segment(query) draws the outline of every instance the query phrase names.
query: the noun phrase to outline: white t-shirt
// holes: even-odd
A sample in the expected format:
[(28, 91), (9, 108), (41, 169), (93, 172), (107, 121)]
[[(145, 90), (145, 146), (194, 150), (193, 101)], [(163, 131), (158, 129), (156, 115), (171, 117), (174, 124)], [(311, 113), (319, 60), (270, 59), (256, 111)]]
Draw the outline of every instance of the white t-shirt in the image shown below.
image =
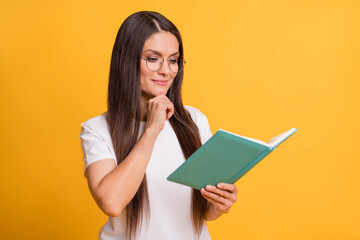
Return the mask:
[[(190, 240), (195, 239), (195, 235), (192, 223), (191, 204), (191, 198), (192, 188), (165, 180), (173, 171), (185, 161), (185, 158), (175, 133), (167, 120), (163, 129), (159, 134), (156, 140), (151, 157), (146, 170), (148, 192), (149, 196), (150, 214), (149, 219), (145, 216), (141, 225), (136, 239), (141, 240)], [(84, 164), (84, 172), (89, 165), (98, 160), (112, 158), (117, 165), (117, 162), (108, 125), (105, 117), (106, 112), (98, 116), (92, 118), (81, 124), (82, 127), (80, 135)], [(110, 217), (100, 230), (99, 239), (106, 240), (125, 240), (126, 220), (126, 214), (124, 210), (122, 214), (116, 217)], [(205, 143), (212, 135), (207, 118), (203, 113), (193, 107), (184, 106), (190, 113), (193, 120), (199, 128), (202, 143)], [(199, 240), (208, 240), (211, 238), (205, 222)], [(141, 122), (139, 135), (140, 137), (145, 127), (146, 122)]]

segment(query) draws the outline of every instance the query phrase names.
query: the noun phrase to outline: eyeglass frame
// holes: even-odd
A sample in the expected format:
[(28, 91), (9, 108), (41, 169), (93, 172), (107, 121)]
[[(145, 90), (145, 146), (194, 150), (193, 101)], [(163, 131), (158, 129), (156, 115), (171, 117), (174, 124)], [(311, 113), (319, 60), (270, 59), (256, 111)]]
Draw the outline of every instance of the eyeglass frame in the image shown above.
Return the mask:
[[(176, 73), (178, 73), (182, 71), (183, 70), (186, 63), (186, 62), (183, 58), (179, 58), (177, 59), (178, 63), (177, 63), (179, 68), (179, 60), (182, 61), (183, 64), (181, 69), (176, 72), (172, 71), (170, 65), (169, 58), (166, 58), (167, 63), (168, 61), (168, 66), (171, 72)], [(163, 65), (165, 61), (165, 58), (161, 56), (157, 56), (163, 59), (162, 60), (160, 66), (157, 70), (151, 70), (148, 66), (147, 61), (149, 57), (145, 58), (146, 57), (142, 57), (140, 58), (146, 61), (146, 67), (147, 67), (149, 71), (156, 72), (160, 70)]]

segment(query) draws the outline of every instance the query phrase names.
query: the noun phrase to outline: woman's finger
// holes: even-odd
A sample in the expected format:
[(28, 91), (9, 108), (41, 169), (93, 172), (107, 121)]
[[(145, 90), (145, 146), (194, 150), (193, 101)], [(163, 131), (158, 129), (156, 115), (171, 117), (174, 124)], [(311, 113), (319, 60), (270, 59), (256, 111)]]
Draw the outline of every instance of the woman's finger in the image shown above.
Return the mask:
[(229, 212), (229, 210), (231, 206), (229, 207), (219, 202), (218, 202), (213, 199), (209, 197), (204, 194), (202, 193), (204, 193), (204, 189), (202, 189), (201, 193), (204, 198), (208, 201), (215, 207), (215, 211), (220, 212), (227, 212), (225, 213)]
[(226, 207), (220, 203), (217, 202), (213, 200), (212, 199), (205, 196), (202, 196), (215, 207), (215, 211), (219, 213), (221, 211), (226, 211)]
[(159, 95), (158, 95), (148, 100), (148, 102), (153, 101), (160, 99), (165, 99), (169, 100), (165, 94), (161, 94)]
[(147, 102), (150, 111), (153, 109), (159, 108), (165, 110), (166, 115), (169, 119), (174, 112), (174, 106), (172, 102), (165, 97), (166, 98), (159, 98), (155, 99), (155, 98), (149, 100), (148, 103)]
[(213, 200), (222, 204), (226, 206), (232, 206), (233, 202), (227, 198), (226, 198), (222, 196), (206, 190), (207, 189), (203, 189), (203, 195), (204, 195), (209, 198), (213, 199)]
[(233, 197), (233, 193), (230, 192), (226, 190), (220, 189), (216, 187), (211, 185), (207, 185), (205, 188), (207, 191), (215, 194), (227, 199), (232, 199)]
[(168, 106), (166, 114), (166, 120), (170, 119), (170, 118), (174, 113), (174, 107), (173, 103), (169, 102), (167, 106)]
[(147, 122), (146, 127), (151, 127), (157, 131), (158, 132), (160, 132), (164, 127), (165, 121), (167, 120), (173, 115), (174, 111), (174, 106), (172, 102), (163, 94), (155, 97), (147, 101)]
[(203, 197), (207, 200), (214, 205), (218, 206), (222, 204), (210, 198), (205, 195), (202, 194)]
[(224, 190), (227, 190), (233, 193), (237, 193), (237, 189), (235, 185), (233, 184), (224, 183), (220, 183), (216, 185), (218, 186), (217, 187)]

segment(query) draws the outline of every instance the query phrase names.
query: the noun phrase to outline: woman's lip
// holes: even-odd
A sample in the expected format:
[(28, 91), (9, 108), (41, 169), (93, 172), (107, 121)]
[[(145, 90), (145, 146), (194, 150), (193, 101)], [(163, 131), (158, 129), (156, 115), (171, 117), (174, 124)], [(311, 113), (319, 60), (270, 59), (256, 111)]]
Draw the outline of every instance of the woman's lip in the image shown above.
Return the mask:
[(168, 80), (158, 80), (152, 79), (152, 81), (161, 86), (163, 86), (167, 85)]

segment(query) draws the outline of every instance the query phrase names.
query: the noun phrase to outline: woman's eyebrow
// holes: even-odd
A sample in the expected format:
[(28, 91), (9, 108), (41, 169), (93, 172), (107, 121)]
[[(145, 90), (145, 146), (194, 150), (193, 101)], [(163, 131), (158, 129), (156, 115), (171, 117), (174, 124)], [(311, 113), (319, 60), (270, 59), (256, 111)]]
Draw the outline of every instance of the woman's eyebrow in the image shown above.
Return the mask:
[[(145, 52), (146, 52), (150, 51), (158, 55), (162, 56), (163, 55), (159, 52), (155, 50), (149, 49), (144, 51)], [(176, 52), (170, 55), (171, 56), (172, 56), (180, 53), (178, 52)]]

